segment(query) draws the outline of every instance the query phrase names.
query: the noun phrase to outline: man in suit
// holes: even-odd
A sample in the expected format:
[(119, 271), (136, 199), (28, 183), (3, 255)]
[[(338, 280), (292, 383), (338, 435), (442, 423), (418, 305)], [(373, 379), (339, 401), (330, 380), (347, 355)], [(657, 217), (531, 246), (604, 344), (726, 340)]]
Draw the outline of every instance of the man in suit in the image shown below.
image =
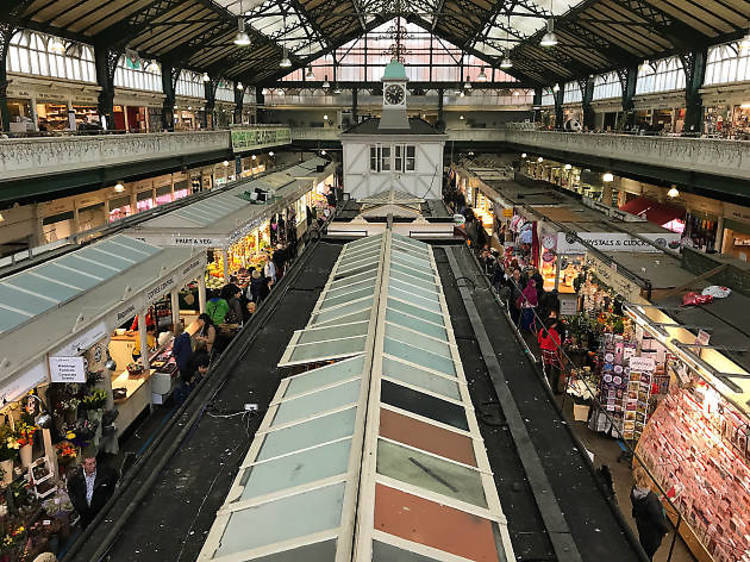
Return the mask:
[(75, 509), (80, 516), (82, 527), (86, 528), (113, 495), (119, 476), (115, 470), (105, 465), (97, 466), (97, 460), (94, 453), (84, 453), (81, 470), (70, 477), (67, 484), (69, 497)]

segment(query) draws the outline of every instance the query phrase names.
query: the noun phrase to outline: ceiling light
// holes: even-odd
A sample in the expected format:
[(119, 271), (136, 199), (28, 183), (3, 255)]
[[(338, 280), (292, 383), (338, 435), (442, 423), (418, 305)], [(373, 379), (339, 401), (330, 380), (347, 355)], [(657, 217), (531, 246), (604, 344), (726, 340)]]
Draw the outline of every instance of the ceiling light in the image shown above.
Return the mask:
[(464, 120), (464, 116), (462, 113), (459, 117), (460, 120)]
[(466, 81), (463, 86), (464, 89), (467, 90), (471, 89), (472, 87), (472, 85), (470, 81)]
[(324, 81), (322, 84), (322, 88), (326, 89), (330, 88), (330, 84), (328, 80), (327, 75), (324, 76)]
[(507, 56), (502, 59), (502, 60), (500, 64), (500, 68), (505, 69), (507, 69), (512, 68), (513, 64), (511, 60)]
[(0, 214), (0, 222), (3, 222), (5, 220), (1, 212)]
[(224, 162), (223, 160), (223, 165), (225, 168), (229, 166), (229, 163), (226, 159)]
[(156, 73), (160, 72), (160, 67), (158, 63), (154, 61), (152, 61), (146, 66), (145, 70), (150, 73)]
[(202, 81), (205, 82), (210, 82), (211, 79), (207, 72), (204, 72), (202, 76)]
[(675, 198), (679, 196), (680, 194), (679, 190), (674, 186), (673, 186), (668, 190), (667, 195), (671, 198)]
[(521, 154), (521, 158), (525, 159), (526, 157), (527, 159), (527, 152), (526, 154), (525, 152)]
[(308, 80), (314, 80), (315, 76), (311, 66), (308, 66), (305, 75), (305, 79)]
[(327, 154), (326, 150), (324, 149), (322, 150), (321, 150), (320, 154), (324, 156)]
[(238, 81), (236, 87), (237, 90), (244, 90), (244, 86), (242, 82)]
[(644, 59), (644, 60), (639, 66), (639, 71), (643, 71), (648, 67), (650, 66), (650, 62), (648, 59)]
[(572, 169), (572, 165), (568, 164), (565, 164), (564, 169), (566, 170), (570, 170)]
[(488, 77), (486, 73), (485, 72), (485, 68), (481, 66), (481, 70), (479, 74), (476, 79), (476, 81), (481, 82), (486, 82), (488, 81)]
[(274, 156), (274, 152), (273, 151), (269, 151), (268, 155), (269, 157), (273, 157)]
[(333, 91), (333, 93), (336, 95), (338, 95), (342, 93), (342, 91), (337, 85)]
[(608, 183), (610, 183), (614, 181), (614, 176), (611, 172), (607, 172), (602, 175), (602, 181)]
[(554, 20), (551, 16), (547, 21), (547, 30), (540, 42), (540, 46), (547, 48), (555, 47), (558, 43), (558, 39), (554, 31)]
[(251, 42), (249, 35), (245, 32), (245, 23), (244, 19), (241, 15), (238, 20), (238, 30), (235, 35), (233, 41), (235, 45), (243, 47), (250, 46)]
[(559, 83), (557, 83), (553, 86), (552, 91), (554, 93), (558, 93), (560, 90), (561, 89)]
[(190, 106), (187, 106), (187, 108), (188, 110), (192, 110), (192, 106), (188, 105)]
[(462, 90), (459, 94), (460, 97), (465, 97), (465, 95), (466, 95), (464, 91)]
[(514, 96), (518, 96), (520, 95), (520, 91), (518, 90), (513, 90), (512, 95)]
[(288, 55), (288, 51), (286, 47), (284, 47), (282, 52), (283, 54), (282, 58), (279, 64), (280, 68), (289, 68), (293, 65)]
[(118, 182), (114, 187), (114, 191), (117, 193), (122, 193), (124, 190), (125, 192), (125, 186), (120, 182)]
[(544, 162), (543, 161), (543, 156), (542, 158), (541, 156), (537, 158), (537, 162), (540, 163)]
[(65, 54), (66, 48), (63, 42), (58, 38), (54, 38), (51, 43), (49, 49), (53, 53), (61, 55)]
[(323, 115), (323, 120), (328, 120), (328, 115), (326, 114)]

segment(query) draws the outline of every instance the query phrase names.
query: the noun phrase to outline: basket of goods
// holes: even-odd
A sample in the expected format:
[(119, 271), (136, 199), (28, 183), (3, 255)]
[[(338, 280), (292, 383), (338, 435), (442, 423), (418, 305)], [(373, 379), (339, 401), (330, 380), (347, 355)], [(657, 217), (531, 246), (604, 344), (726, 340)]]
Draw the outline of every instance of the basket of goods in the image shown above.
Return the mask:
[(136, 362), (132, 362), (127, 365), (128, 376), (132, 377), (136, 377), (142, 375), (144, 371), (144, 369), (142, 365)]

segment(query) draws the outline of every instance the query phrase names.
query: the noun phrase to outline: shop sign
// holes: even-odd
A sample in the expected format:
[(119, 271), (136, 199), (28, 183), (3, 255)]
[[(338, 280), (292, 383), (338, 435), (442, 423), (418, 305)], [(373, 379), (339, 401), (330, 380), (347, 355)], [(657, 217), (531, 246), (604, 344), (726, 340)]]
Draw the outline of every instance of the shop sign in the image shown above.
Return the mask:
[(80, 356), (56, 356), (49, 357), (50, 377), (52, 383), (86, 383), (86, 372), (85, 359)]
[(197, 246), (211, 248), (222, 247), (226, 242), (226, 240), (222, 238), (199, 236), (194, 236), (174, 235), (171, 239), (171, 245), (176, 246)]
[(145, 302), (142, 296), (140, 295), (132, 299), (124, 306), (114, 313), (114, 327), (119, 327), (125, 322), (135, 317), (145, 306)]
[(750, 209), (737, 205), (729, 203), (724, 203), (724, 216), (730, 219), (741, 222), (750, 223)]
[(655, 360), (651, 357), (631, 357), (629, 363), (631, 372), (649, 373), (655, 371)]
[(512, 218), (513, 216), (513, 210), (508, 208), (503, 208), (502, 210), (502, 214), (503, 218)]
[(6, 382), (0, 393), (0, 398), (7, 402), (11, 402), (18, 399), (28, 391), (47, 381), (47, 370), (43, 361), (40, 361), (26, 371), (12, 378), (12, 380)]
[(617, 293), (621, 295), (628, 301), (637, 301), (641, 294), (641, 290), (638, 285), (621, 275), (617, 271), (617, 264), (613, 262), (611, 266), (590, 253), (587, 256), (587, 261), (594, 269), (600, 279)]
[(50, 354), (52, 356), (74, 356), (86, 351), (94, 344), (104, 338), (108, 332), (107, 326), (104, 322), (100, 322), (82, 334), (78, 334), (75, 338), (66, 345)]
[(177, 286), (177, 282), (176, 275), (172, 275), (170, 278), (165, 279), (145, 292), (146, 307), (161, 299), (166, 294), (170, 292), (173, 288)]
[[(577, 236), (592, 246), (606, 252), (627, 252), (660, 253), (660, 250), (645, 241), (620, 232), (604, 233), (578, 232)], [(583, 244), (570, 237), (564, 232), (559, 232), (557, 240), (557, 246), (558, 254), (585, 254), (588, 250)], [(662, 233), (644, 233), (639, 235), (650, 240), (660, 247), (668, 248), (675, 248), (679, 247), (681, 234), (672, 232)]]

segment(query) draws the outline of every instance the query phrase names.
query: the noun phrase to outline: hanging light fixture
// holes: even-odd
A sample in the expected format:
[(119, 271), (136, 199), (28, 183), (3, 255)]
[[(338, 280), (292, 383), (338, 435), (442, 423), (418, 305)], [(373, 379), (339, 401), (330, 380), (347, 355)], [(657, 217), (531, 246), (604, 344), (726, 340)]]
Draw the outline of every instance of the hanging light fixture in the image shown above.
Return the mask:
[(310, 81), (315, 80), (315, 76), (311, 66), (308, 66), (305, 75), (305, 79)]
[(323, 89), (327, 89), (330, 88), (330, 84), (328, 80), (328, 79), (326, 74), (324, 77), (324, 82), (322, 83), (322, 87)]
[(238, 81), (236, 87), (237, 90), (244, 90), (244, 86), (242, 82), (240, 81)]
[(249, 35), (246, 33), (245, 28), (244, 11), (242, 7), (242, 0), (240, 0), (240, 14), (237, 21), (238, 23), (238, 30), (235, 35), (233, 41), (235, 45), (244, 47), (250, 45), (251, 41)]
[(557, 83), (553, 86), (552, 91), (553, 93), (557, 93), (560, 91), (560, 87), (559, 83)]
[(464, 116), (462, 113), (459, 117), (460, 120), (464, 120)]
[(614, 176), (611, 172), (607, 172), (602, 175), (602, 181), (606, 183), (610, 183), (614, 181)]
[(554, 31), (554, 0), (550, 0), (550, 10), (551, 14), (547, 21), (546, 26), (546, 32), (543, 36), (540, 42), (540, 46), (547, 48), (555, 47), (558, 43), (558, 39)]
[(568, 164), (565, 164), (564, 168), (567, 172), (568, 171), (572, 169), (572, 165)]
[(468, 80), (464, 83), (463, 88), (466, 90), (470, 90), (472, 87), (472, 85), (470, 81)]
[(202, 76), (202, 81), (205, 82), (210, 82), (211, 79), (207, 72), (204, 72)]
[(676, 186), (672, 186), (668, 191), (667, 194), (670, 198), (674, 199), (680, 195), (680, 193)]
[(224, 162), (223, 160), (223, 165), (226, 169), (229, 165), (229, 162), (226, 160)]
[(461, 97), (465, 97), (465, 91), (461, 90), (459, 93), (460, 98)]
[(543, 157), (539, 156), (537, 159), (538, 164), (543, 162)]
[(114, 187), (114, 191), (117, 193), (121, 193), (125, 191), (125, 186), (122, 184), (123, 183), (118, 181)]
[(750, 51), (750, 29), (747, 34), (740, 40), (739, 45), (739, 50), (742, 51)]
[(273, 151), (269, 151), (268, 155), (269, 157), (273, 157), (274, 156), (274, 152)]
[(65, 45), (61, 39), (55, 37), (51, 42), (49, 49), (51, 52), (60, 55), (64, 55), (66, 50)]
[(334, 96), (335, 95), (338, 95), (342, 93), (342, 91), (341, 89), (337, 84), (333, 91)]
[(528, 158), (527, 157), (527, 152), (526, 154), (525, 152), (521, 154), (521, 158), (524, 159)]
[(485, 72), (485, 67), (482, 66), (479, 74), (476, 79), (477, 82), (486, 82), (488, 81), (488, 77), (486, 73)]
[(510, 15), (509, 13), (507, 17), (506, 36), (506, 51), (504, 56), (500, 64), (500, 69), (507, 69), (512, 68), (513, 64), (509, 56), (510, 51), (509, 44)]
[(323, 120), (326, 121), (328, 120), (328, 114), (324, 114), (323, 116)]
[(320, 154), (324, 156), (327, 154), (326, 150), (324, 149), (320, 151)]
[(251, 160), (253, 160), (253, 161), (257, 159), (257, 157), (254, 153), (252, 156), (251, 154)]
[(285, 48), (284, 46), (282, 51), (283, 55), (279, 65), (282, 68), (289, 68), (293, 65), (288, 55), (288, 51), (286, 47)]

